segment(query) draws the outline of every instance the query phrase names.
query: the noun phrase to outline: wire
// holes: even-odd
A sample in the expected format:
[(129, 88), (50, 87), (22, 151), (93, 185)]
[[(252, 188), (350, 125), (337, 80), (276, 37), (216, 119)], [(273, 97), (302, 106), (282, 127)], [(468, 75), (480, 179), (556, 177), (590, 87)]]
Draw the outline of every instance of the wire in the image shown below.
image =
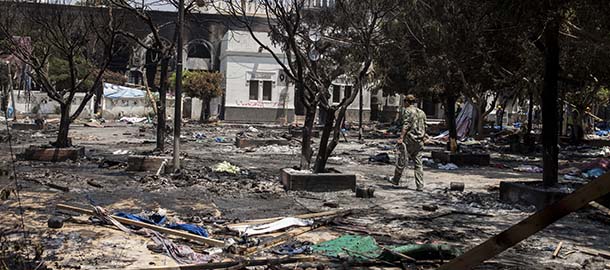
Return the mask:
[[(9, 126), (8, 121), (9, 117), (8, 116), (8, 111), (4, 111), (5, 119), (8, 136), (8, 140), (9, 146), (12, 165), (13, 175), (14, 179), (15, 191), (17, 198), (19, 211), (20, 211), (21, 224), (23, 229), (24, 240), (28, 238), (27, 231), (25, 227), (24, 215), (24, 211), (21, 200), (20, 191), (20, 185), (19, 185), (16, 170), (16, 164), (12, 142), (12, 137)], [(17, 112), (12, 112), (15, 113)]]

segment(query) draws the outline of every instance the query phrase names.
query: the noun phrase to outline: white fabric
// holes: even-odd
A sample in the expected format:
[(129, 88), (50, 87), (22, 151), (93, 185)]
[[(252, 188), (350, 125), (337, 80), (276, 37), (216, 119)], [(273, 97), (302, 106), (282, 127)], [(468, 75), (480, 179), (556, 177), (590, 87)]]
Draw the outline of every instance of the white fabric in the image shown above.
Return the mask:
[(230, 226), (230, 229), (238, 232), (242, 235), (257, 235), (264, 234), (284, 229), (295, 226), (299, 226), (301, 227), (305, 226), (309, 226), (313, 224), (313, 220), (305, 219), (301, 219), (292, 217), (288, 217), (271, 223), (265, 224), (250, 225)]

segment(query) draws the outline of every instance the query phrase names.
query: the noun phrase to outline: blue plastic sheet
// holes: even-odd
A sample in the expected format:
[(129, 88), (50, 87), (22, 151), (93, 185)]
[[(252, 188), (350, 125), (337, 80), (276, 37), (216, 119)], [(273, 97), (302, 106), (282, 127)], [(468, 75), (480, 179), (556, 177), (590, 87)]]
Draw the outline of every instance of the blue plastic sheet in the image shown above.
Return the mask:
[[(113, 215), (120, 217), (142, 222), (159, 226), (163, 226), (163, 225), (168, 219), (164, 216), (156, 213), (148, 217), (144, 217), (137, 215), (129, 213), (122, 212), (118, 212)], [(208, 237), (209, 235), (208, 231), (203, 227), (192, 224), (166, 224), (165, 227), (167, 228), (186, 231), (191, 233), (205, 237)], [(133, 226), (131, 227), (137, 228), (137, 226)]]
[(172, 229), (183, 230), (189, 232), (193, 234), (199, 235), (204, 237), (208, 237), (209, 235), (206, 229), (202, 227), (192, 224), (169, 224), (164, 227), (166, 227)]
[(104, 93), (104, 97), (112, 99), (136, 98), (143, 98), (145, 95), (145, 91), (140, 90), (133, 88), (106, 83), (105, 82), (103, 88)]

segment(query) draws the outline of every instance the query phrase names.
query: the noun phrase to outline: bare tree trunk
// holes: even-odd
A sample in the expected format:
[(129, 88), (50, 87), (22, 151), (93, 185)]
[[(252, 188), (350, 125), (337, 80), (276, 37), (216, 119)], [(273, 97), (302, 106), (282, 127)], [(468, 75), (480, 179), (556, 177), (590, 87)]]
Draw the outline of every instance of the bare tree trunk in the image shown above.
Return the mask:
[(60, 105), (60, 124), (58, 133), (56, 141), (53, 145), (56, 147), (61, 148), (70, 147), (71, 143), (69, 137), (68, 138), (69, 133), (70, 121), (70, 106), (71, 102), (67, 102), (69, 103)]
[(94, 110), (94, 114), (96, 114), (100, 113), (101, 102), (103, 98), (103, 82), (97, 87), (96, 87), (95, 91)]
[(313, 126), (315, 119), (315, 106), (313, 109), (309, 108), (306, 108), (305, 123), (304, 123), (302, 139), (301, 146), (301, 154), (300, 169), (305, 170), (309, 169), (313, 152), (311, 143), (313, 131)]
[(316, 158), (314, 166), (314, 173), (324, 173), (326, 165), (328, 158), (327, 154), (328, 152), (328, 144), (331, 133), (336, 125), (340, 125), (340, 123), (335, 123), (336, 116), (334, 109), (328, 109), (325, 115), (326, 115), (325, 124), (320, 139), (319, 149)]
[(455, 109), (455, 105), (457, 98), (454, 94), (446, 95), (445, 102), (445, 121), (446, 121), (449, 133), (449, 148), (452, 153), (458, 153), (457, 134), (456, 120)]
[(157, 150), (162, 151), (164, 150), (165, 143), (166, 123), (166, 95), (168, 86), (167, 77), (168, 77), (169, 59), (165, 57), (161, 62), (160, 82), (159, 93), (159, 102), (157, 112), (157, 131), (156, 146)]
[(556, 185), (558, 181), (558, 109), (558, 89), (559, 63), (559, 43), (558, 38), (560, 21), (559, 17), (554, 11), (550, 11), (552, 17), (548, 22), (544, 32), (545, 42), (545, 63), (544, 86), (542, 94), (542, 106), (543, 128), (542, 132), (543, 148), (543, 179), (544, 185), (548, 187)]

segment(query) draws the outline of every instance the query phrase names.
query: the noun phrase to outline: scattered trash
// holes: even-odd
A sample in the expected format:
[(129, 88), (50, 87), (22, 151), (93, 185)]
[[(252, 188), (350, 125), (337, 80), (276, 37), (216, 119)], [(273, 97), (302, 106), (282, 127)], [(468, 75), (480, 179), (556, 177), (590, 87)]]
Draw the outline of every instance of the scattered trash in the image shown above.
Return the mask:
[(456, 165), (452, 163), (448, 163), (444, 165), (443, 164), (439, 164), (438, 169), (445, 170), (457, 170), (459, 167)]
[(372, 156), (369, 157), (369, 162), (373, 162), (390, 164), (391, 163), (389, 154), (387, 153), (379, 153), (379, 154)]
[(426, 244), (415, 244), (400, 246), (382, 246), (378, 245), (374, 238), (370, 236), (344, 235), (341, 237), (312, 246), (312, 251), (316, 253), (320, 253), (326, 256), (336, 258), (349, 258), (353, 260), (360, 261), (380, 260), (387, 261), (401, 261), (407, 258), (415, 260), (445, 260), (454, 258), (462, 254), (459, 249), (448, 245)]
[(128, 150), (117, 150), (111, 153), (114, 155), (122, 155), (131, 154), (132, 152)]
[(463, 182), (450, 182), (450, 186), (449, 190), (453, 191), (457, 191), (461, 192), (464, 191), (465, 186)]
[(216, 137), (214, 140), (215, 142), (220, 143), (224, 143), (229, 142), (223, 137)]
[(256, 133), (257, 133), (260, 131), (252, 126), (250, 126), (247, 128), (247, 132)]
[[(119, 217), (128, 219), (164, 227), (171, 229), (180, 230), (186, 231), (192, 234), (199, 235), (204, 237), (208, 237), (209, 235), (206, 229), (202, 227), (192, 224), (176, 224), (178, 223), (165, 224), (167, 220), (164, 209), (160, 209), (157, 213), (153, 213), (153, 214), (146, 217), (129, 213), (122, 212), (118, 212), (113, 215)], [(139, 226), (130, 226), (134, 229), (139, 229)]]
[(434, 166), (436, 163), (435, 164), (434, 160), (426, 158), (422, 158), (422, 161), (423, 165), (427, 166), (428, 167), (434, 167)]
[(139, 123), (143, 122), (147, 120), (147, 118), (143, 117), (123, 117), (119, 119), (119, 122), (121, 122), (129, 124)]
[(58, 228), (62, 228), (64, 223), (64, 218), (62, 217), (57, 216), (53, 216), (49, 218), (47, 224), (49, 228), (53, 228), (57, 229)]
[(571, 175), (567, 174), (563, 175), (563, 177), (564, 180), (573, 181), (584, 181), (585, 179), (581, 177)]
[(206, 135), (200, 132), (194, 132), (192, 136), (193, 138), (197, 140), (201, 140), (207, 138)]
[(308, 254), (312, 252), (311, 247), (311, 243), (305, 242), (306, 243), (296, 242), (292, 242), (290, 243), (286, 243), (279, 246), (275, 249), (272, 252), (279, 255), (291, 255), (304, 254)]
[(521, 165), (512, 169), (515, 171), (521, 172), (536, 173), (542, 173), (543, 171), (543, 169), (539, 167), (531, 165)]
[(214, 166), (213, 171), (216, 172), (225, 173), (236, 174), (240, 173), (240, 168), (226, 161), (224, 161)]
[(357, 186), (356, 189), (356, 197), (361, 198), (373, 198), (374, 196), (375, 189), (371, 187), (367, 187)]
[(423, 205), (422, 208), (424, 211), (428, 211), (433, 212), (437, 210), (438, 210), (438, 206), (436, 205)]
[(605, 170), (601, 168), (593, 168), (582, 174), (582, 175), (584, 178), (593, 179), (597, 178), (602, 175), (605, 174)]
[(301, 227), (306, 226), (310, 226), (313, 224), (313, 220), (307, 219), (303, 219), (291, 217), (287, 217), (277, 221), (266, 224), (246, 225), (241, 225), (229, 227), (232, 230), (239, 232), (243, 236), (249, 236), (269, 233), (280, 230), (295, 226), (299, 226)]

